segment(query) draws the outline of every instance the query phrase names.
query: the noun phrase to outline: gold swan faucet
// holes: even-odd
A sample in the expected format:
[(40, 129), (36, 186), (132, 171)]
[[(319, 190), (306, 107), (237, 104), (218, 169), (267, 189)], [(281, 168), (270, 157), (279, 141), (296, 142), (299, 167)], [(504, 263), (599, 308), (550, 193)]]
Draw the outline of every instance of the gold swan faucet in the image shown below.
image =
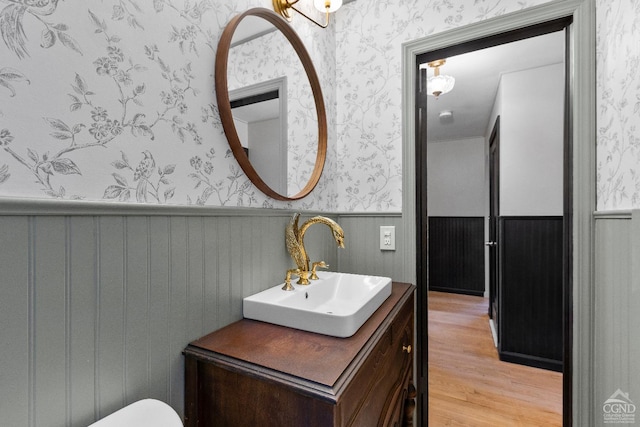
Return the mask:
[(300, 278), (296, 283), (302, 285), (308, 285), (310, 280), (317, 280), (316, 268), (327, 268), (328, 266), (324, 261), (314, 262), (310, 271), (309, 266), (310, 261), (304, 246), (304, 236), (308, 228), (312, 225), (318, 223), (327, 225), (331, 230), (338, 247), (344, 248), (344, 233), (341, 227), (334, 221), (328, 218), (321, 216), (316, 216), (311, 218), (298, 227), (299, 213), (295, 213), (285, 229), (285, 241), (287, 250), (295, 262), (298, 268), (287, 270), (285, 280), (285, 284), (282, 289), (288, 291), (294, 289), (291, 283), (291, 276), (296, 275)]

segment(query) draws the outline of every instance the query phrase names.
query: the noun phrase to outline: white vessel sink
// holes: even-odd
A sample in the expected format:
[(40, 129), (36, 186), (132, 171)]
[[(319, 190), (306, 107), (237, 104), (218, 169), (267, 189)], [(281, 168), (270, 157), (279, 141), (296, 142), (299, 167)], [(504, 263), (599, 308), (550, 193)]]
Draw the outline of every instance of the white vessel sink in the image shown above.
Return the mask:
[(391, 294), (391, 278), (383, 277), (331, 272), (318, 272), (319, 280), (312, 281), (310, 285), (294, 285), (295, 291), (285, 291), (281, 289), (283, 284), (278, 285), (243, 299), (243, 314), (245, 318), (262, 321), (307, 331), (338, 337), (351, 337)]

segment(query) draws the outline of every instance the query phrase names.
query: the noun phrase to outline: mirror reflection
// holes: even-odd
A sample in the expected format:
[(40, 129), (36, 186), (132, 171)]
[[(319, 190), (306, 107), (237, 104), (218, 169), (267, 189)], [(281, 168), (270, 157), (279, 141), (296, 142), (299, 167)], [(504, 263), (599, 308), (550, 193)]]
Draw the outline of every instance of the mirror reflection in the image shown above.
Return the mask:
[(311, 178), (317, 156), (319, 136), (317, 114), (311, 85), (304, 67), (297, 53), (287, 38), (268, 21), (256, 16), (245, 16), (234, 32), (228, 57), (227, 75), (229, 95), (234, 122), (238, 136), (249, 160), (260, 177), (272, 189), (278, 193), (289, 197), (303, 190)]
[(281, 194), (288, 194), (287, 180), (288, 162), (287, 138), (286, 77), (263, 83), (259, 83), (235, 90), (229, 93), (232, 112), (236, 130), (246, 155), (256, 171), (271, 188)]

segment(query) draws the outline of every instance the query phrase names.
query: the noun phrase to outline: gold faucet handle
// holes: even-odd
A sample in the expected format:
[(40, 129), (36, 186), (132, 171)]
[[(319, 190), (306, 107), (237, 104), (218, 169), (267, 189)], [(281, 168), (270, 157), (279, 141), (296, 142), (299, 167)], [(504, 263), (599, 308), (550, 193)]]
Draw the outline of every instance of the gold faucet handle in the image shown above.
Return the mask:
[(290, 281), (291, 280), (287, 281), (285, 279), (285, 283), (281, 289), (285, 291), (292, 291), (296, 289), (292, 286), (292, 285)]
[(320, 262), (314, 262), (312, 265), (312, 270), (310, 278), (312, 280), (318, 280), (319, 278), (317, 275), (316, 270), (318, 267), (321, 268), (329, 268), (329, 265), (327, 264), (323, 261), (318, 261)]
[(295, 290), (291, 283), (291, 274), (300, 275), (300, 270), (298, 269), (289, 269), (291, 270), (287, 270), (285, 278), (285, 283), (281, 289), (285, 291), (291, 291)]

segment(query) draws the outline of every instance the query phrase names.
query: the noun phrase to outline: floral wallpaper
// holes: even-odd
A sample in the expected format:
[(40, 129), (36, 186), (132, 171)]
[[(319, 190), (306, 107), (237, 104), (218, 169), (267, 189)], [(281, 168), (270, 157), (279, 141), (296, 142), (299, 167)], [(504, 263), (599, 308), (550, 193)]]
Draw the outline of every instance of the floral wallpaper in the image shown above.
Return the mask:
[(640, 3), (634, 0), (622, 0), (613, 2), (596, 0), (597, 39), (597, 97), (598, 101), (597, 118), (597, 197), (599, 210), (609, 210), (640, 208), (640, 75), (638, 71), (640, 64)]
[[(271, 7), (270, 0), (90, 0), (0, 0), (0, 184), (0, 197), (18, 197), (139, 203), (224, 206), (293, 207), (304, 209), (330, 209), (335, 189), (331, 179), (324, 177), (315, 193), (300, 202), (282, 203), (267, 198), (250, 183), (230, 153), (221, 125), (215, 101), (213, 71), (216, 47), (223, 28), (231, 17), (251, 7)], [(315, 60), (323, 59), (328, 48), (322, 43), (313, 42), (321, 51), (311, 53)]]
[[(217, 41), (226, 22), (238, 12), (257, 6), (271, 8), (270, 0), (0, 0), (0, 197), (48, 198), (141, 203), (363, 211), (398, 212), (402, 210), (401, 73), (401, 46), (403, 42), (550, 1), (544, 0), (385, 0), (349, 2), (334, 16), (331, 26), (324, 31), (295, 15), (292, 23), (313, 58), (322, 85), (328, 116), (329, 133), (328, 156), (322, 180), (309, 197), (294, 203), (280, 203), (267, 198), (250, 184), (229, 152), (218, 116), (213, 87), (213, 66)], [(640, 28), (640, 5), (635, 0), (597, 1), (598, 131), (598, 210), (639, 208), (640, 204), (640, 136), (637, 131), (640, 109), (640, 76), (635, 72), (640, 58), (637, 37)]]

